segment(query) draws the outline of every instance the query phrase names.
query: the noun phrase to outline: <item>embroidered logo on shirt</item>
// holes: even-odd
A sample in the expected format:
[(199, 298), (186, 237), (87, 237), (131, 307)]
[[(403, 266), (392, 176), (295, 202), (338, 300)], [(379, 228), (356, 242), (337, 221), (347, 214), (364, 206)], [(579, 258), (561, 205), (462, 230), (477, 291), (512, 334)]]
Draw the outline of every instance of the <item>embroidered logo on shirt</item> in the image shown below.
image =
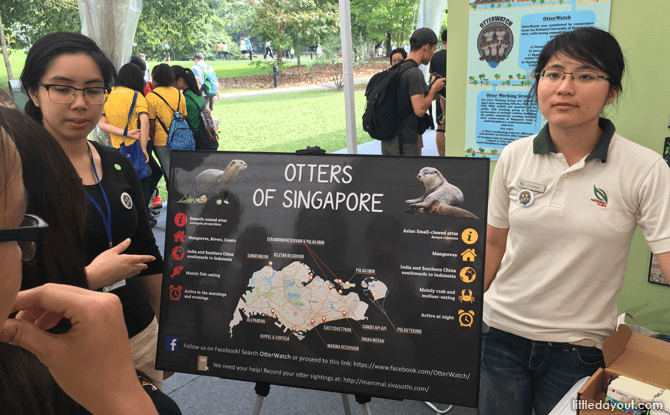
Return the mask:
[(606, 208), (608, 204), (608, 200), (606, 192), (604, 190), (597, 188), (594, 184), (594, 191), (595, 199), (592, 198), (591, 201), (595, 203), (600, 207)]

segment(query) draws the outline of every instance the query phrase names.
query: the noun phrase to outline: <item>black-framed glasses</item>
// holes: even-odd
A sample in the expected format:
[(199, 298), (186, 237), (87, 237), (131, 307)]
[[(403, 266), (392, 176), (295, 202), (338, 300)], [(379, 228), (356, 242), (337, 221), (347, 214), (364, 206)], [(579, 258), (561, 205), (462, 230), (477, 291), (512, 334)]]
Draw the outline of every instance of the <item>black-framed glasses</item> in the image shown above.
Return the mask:
[(77, 91), (83, 91), (86, 102), (92, 105), (104, 105), (111, 90), (106, 87), (98, 87), (76, 88), (69, 86), (54, 84), (44, 84), (38, 81), (38, 85), (44, 87), (47, 91), (50, 100), (55, 103), (60, 103), (67, 104), (71, 103), (74, 99)]
[(600, 76), (597, 72), (590, 70), (582, 70), (569, 73), (559, 69), (545, 69), (539, 73), (538, 79), (544, 82), (555, 83), (562, 82), (566, 74), (567, 75), (571, 75), (573, 81), (580, 85), (586, 85), (595, 83), (600, 78), (607, 80), (609, 83), (609, 78), (605, 76)]
[(47, 237), (49, 225), (41, 218), (35, 215), (26, 214), (23, 220), (18, 228), (0, 229), (0, 242), (16, 241), (22, 251), (22, 260), (27, 263), (34, 258), (38, 245), (45, 242)]

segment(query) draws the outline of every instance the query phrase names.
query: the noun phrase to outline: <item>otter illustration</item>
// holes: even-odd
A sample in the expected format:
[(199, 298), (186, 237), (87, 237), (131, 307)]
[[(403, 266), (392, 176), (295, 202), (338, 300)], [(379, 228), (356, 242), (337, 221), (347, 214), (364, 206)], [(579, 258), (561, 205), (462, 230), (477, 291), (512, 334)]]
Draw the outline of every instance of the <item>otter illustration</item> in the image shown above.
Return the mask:
[(499, 51), (498, 54), (501, 60), (504, 58), (505, 54), (505, 50), (509, 47), (510, 43), (508, 40), (503, 39), (500, 43), (499, 47)]
[(194, 199), (203, 195), (207, 196), (208, 200), (211, 197), (216, 196), (217, 202), (221, 200), (225, 203), (228, 203), (226, 199), (228, 194), (228, 190), (233, 184), (239, 171), (243, 170), (247, 168), (247, 164), (242, 160), (235, 159), (230, 162), (225, 170), (209, 169), (202, 172), (197, 176), (181, 200)]
[(483, 54), (480, 58), (480, 60), (484, 60), (489, 61), (490, 59), (490, 50), (489, 50), (491, 42), (485, 41), (480, 44), (481, 49), (482, 47)]
[(425, 185), (425, 192), (420, 198), (407, 200), (405, 201), (411, 205), (406, 211), (406, 213), (417, 214), (429, 214), (462, 218), (468, 218), (479, 219), (478, 217), (465, 209), (461, 208), (464, 199), (462, 191), (455, 186), (447, 182), (441, 172), (432, 167), (424, 167), (420, 171), (416, 178)]
[(507, 28), (503, 26), (501, 26), (496, 28), (495, 29), (495, 34), (497, 38), (498, 46), (504, 39), (505, 41), (505, 36), (507, 32)]
[(495, 40), (490, 42), (491, 46), (490, 47), (491, 52), (491, 57), (489, 61), (492, 60), (496, 61), (494, 62), (499, 62), (498, 56), (498, 50), (497, 43)]
[(483, 36), (487, 37), (486, 38), (486, 41), (492, 41), (495, 34), (495, 30), (492, 28), (488, 28), (482, 32)]

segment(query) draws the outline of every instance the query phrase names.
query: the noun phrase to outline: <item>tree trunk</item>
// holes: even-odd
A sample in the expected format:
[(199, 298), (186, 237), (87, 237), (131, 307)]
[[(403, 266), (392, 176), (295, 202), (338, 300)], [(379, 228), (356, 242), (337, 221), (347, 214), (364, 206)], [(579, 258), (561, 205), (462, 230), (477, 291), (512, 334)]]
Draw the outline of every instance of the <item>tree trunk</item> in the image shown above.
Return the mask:
[(294, 47), (297, 52), (296, 57), (297, 55), (297, 66), (298, 66), (302, 65), (300, 63), (301, 53), (301, 49), (300, 45), (297, 45), (297, 47)]
[(391, 33), (386, 33), (387, 37), (386, 42), (386, 55), (387, 57), (390, 56), (391, 50)]
[(283, 62), (283, 53), (281, 45), (280, 44), (277, 48), (277, 49), (275, 52), (277, 56), (277, 66), (280, 67), (282, 66)]
[(3, 57), (4, 59), (9, 80), (13, 80), (14, 79), (9, 60), (8, 56), (8, 52), (5, 38), (4, 31), (2, 23), (1, 16), (0, 17), (0, 37)]

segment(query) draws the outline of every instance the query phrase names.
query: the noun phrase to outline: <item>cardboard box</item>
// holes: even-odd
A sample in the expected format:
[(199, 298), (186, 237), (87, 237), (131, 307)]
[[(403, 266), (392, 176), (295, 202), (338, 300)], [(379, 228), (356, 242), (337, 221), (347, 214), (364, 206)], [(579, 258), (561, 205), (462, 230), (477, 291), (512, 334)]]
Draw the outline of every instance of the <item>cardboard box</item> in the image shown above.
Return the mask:
[[(603, 351), (606, 367), (605, 369), (600, 369), (583, 385), (578, 394), (578, 399), (595, 404), (599, 402), (604, 403), (609, 379), (624, 375), (660, 388), (670, 389), (670, 343), (655, 339), (632, 332), (628, 326), (622, 324), (615, 333), (603, 342)], [(621, 414), (625, 413), (617, 410), (577, 409), (577, 415)]]

